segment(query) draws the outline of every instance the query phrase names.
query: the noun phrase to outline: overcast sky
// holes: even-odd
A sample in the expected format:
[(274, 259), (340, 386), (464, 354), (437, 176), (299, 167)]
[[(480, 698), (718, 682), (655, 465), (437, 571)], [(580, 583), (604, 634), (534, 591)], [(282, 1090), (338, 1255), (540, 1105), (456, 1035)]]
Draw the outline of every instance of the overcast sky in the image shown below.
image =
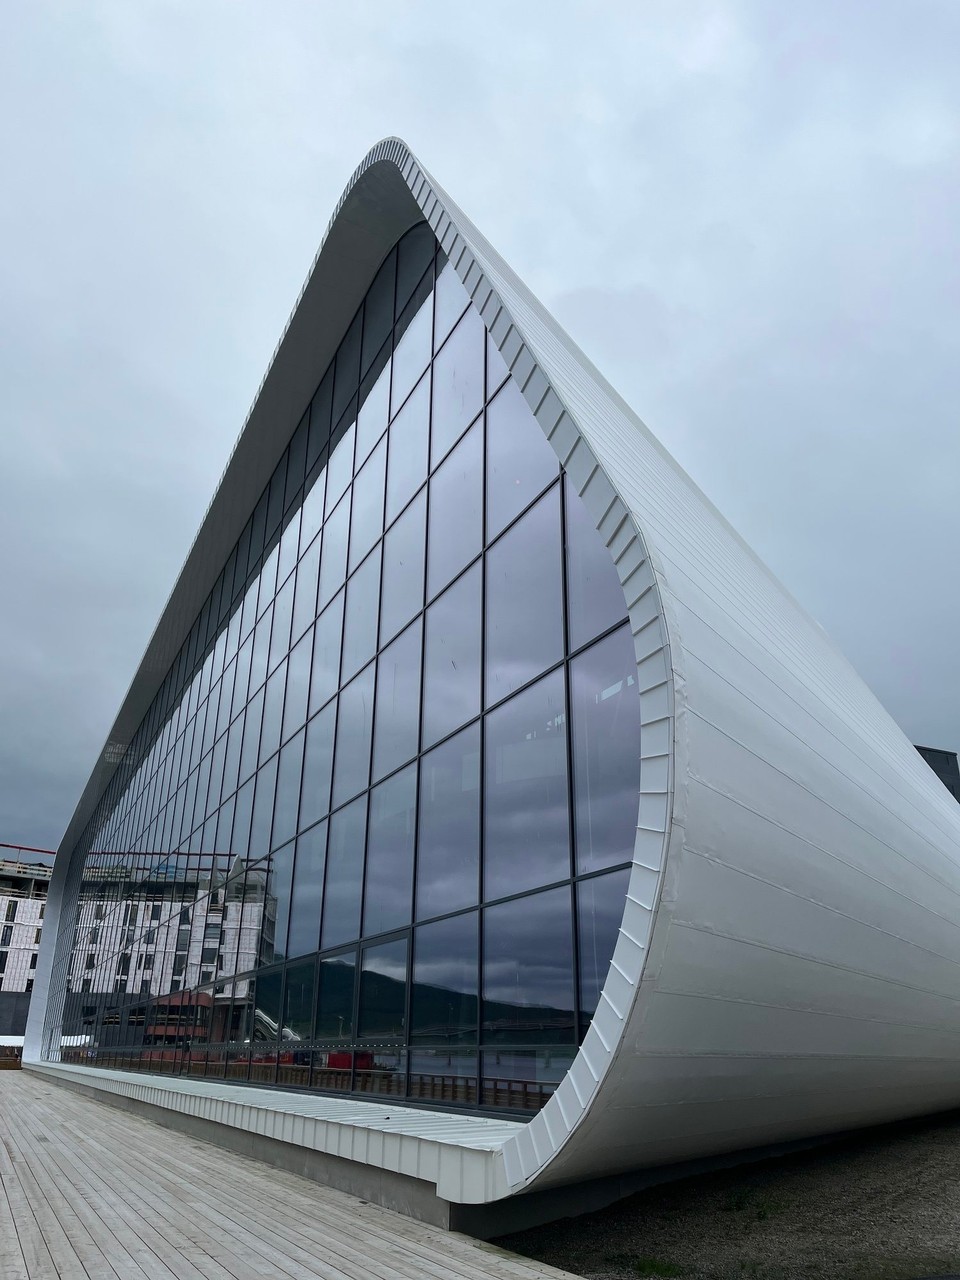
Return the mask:
[(914, 741), (960, 747), (959, 601), (960, 479), (960, 7), (955, 0), (785, 0), (425, 3), (90, 0), (6, 0), (0, 57), (0, 840), (57, 845), (190, 544), (340, 192), (364, 152), (382, 136), (399, 133), (752, 545), (830, 633)]

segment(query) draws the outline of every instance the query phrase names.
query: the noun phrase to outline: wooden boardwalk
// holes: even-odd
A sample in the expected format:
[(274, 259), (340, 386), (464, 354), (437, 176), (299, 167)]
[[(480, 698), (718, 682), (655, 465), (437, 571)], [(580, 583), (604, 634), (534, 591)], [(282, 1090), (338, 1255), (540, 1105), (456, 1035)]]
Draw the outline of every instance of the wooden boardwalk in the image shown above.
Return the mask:
[(560, 1280), (568, 1274), (454, 1233), (448, 1233), (127, 1114), (27, 1073), (4, 1073), (0, 1085), (0, 1280), (347, 1280)]

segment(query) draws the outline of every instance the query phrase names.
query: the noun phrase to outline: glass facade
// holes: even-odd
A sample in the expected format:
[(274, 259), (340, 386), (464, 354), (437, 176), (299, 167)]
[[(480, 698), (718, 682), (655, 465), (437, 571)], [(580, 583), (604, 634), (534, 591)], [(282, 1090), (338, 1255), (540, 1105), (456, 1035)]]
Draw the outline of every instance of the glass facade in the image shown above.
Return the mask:
[(412, 1100), (451, 1107), (528, 1112), (541, 1106), (564, 1075), (595, 1010), (623, 911), (639, 800), (639, 708), (632, 643), (615, 567), (457, 278), (423, 223), (405, 235), (383, 264), (84, 836), (77, 911), (55, 980), (65, 995), (62, 1056), (90, 1064)]

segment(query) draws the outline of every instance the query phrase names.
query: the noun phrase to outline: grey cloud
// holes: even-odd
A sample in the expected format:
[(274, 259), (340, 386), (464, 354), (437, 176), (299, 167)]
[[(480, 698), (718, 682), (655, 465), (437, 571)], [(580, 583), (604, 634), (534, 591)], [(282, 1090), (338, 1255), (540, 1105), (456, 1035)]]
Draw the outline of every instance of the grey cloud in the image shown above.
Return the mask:
[(605, 6), (491, 3), (480, 12), (424, 0), (399, 17), (372, 3), (337, 11), (307, 3), (139, 5), (37, 2), (8, 9), (0, 58), (0, 236), (0, 681), (0, 839), (57, 843), (198, 524), (339, 193), (367, 146), (388, 132), (401, 135), (837, 642), (915, 739), (960, 746), (960, 676), (953, 651), (960, 615), (951, 580), (960, 529), (957, 336), (960, 93), (955, 72), (960, 16), (950, 0), (785, 6), (772, 0)]

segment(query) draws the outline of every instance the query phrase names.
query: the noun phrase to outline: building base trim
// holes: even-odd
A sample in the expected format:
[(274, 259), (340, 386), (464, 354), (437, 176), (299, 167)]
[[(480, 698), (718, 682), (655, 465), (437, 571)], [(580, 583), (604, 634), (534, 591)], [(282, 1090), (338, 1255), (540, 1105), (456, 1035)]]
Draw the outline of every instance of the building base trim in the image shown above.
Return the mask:
[[(51, 1063), (24, 1063), (25, 1069), (114, 1105), (127, 1106), (168, 1127), (182, 1128), (219, 1145), (259, 1158), (436, 1225), (446, 1225), (417, 1203), (426, 1194), (445, 1204), (477, 1204), (498, 1200), (509, 1193), (501, 1155), (502, 1145), (523, 1128), (523, 1123), (426, 1111), (382, 1101), (377, 1103), (237, 1085), (191, 1078), (145, 1075)], [(285, 1149), (282, 1160), (270, 1143)]]

